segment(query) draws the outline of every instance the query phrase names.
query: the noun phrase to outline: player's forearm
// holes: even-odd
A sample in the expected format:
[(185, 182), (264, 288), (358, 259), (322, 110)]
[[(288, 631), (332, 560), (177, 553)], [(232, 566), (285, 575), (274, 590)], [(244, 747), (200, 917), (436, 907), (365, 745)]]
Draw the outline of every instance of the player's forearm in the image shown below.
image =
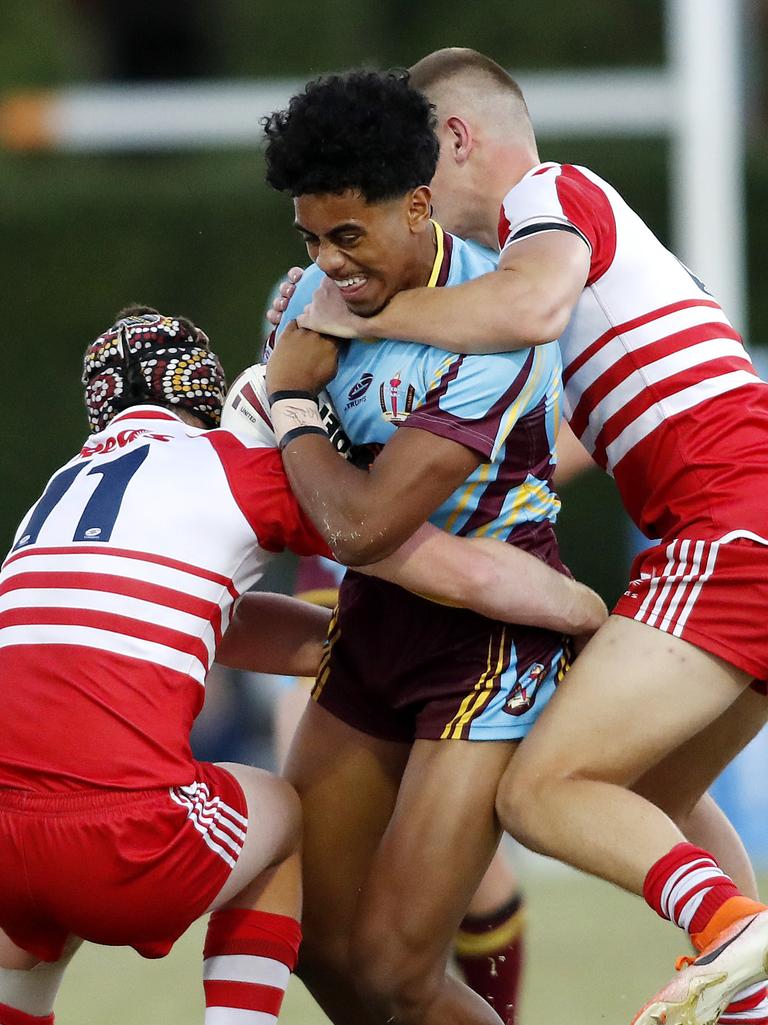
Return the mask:
[(231, 622), (217, 650), (216, 660), (223, 665), (236, 669), (293, 676), (314, 676), (320, 660), (330, 615), (328, 610), (282, 595), (267, 593), (248, 593), (240, 599)]
[(403, 543), (418, 526), (418, 522), (406, 522), (391, 515), (389, 496), (380, 494), (374, 478), (349, 463), (334, 450), (326, 439), (310, 435), (293, 440), (283, 449), (283, 461), (294, 495), (339, 562), (348, 566), (361, 566), (387, 557)]
[(384, 579), (435, 600), (468, 608), (494, 619), (576, 635), (590, 634), (600, 627), (607, 614), (604, 603), (593, 591), (547, 565), (533, 555), (511, 545), (493, 540), (459, 538), (426, 523), (391, 556), (373, 565), (360, 567), (360, 571)]
[(419, 341), (455, 352), (480, 353), (509, 351), (553, 340), (558, 336), (561, 321), (554, 318), (547, 299), (530, 279), (516, 271), (497, 271), (466, 283), (446, 288), (421, 288), (400, 292), (375, 316), (367, 320), (367, 333), (374, 337)]
[(512, 545), (487, 539), (472, 539), (469, 543), (472, 550), (470, 557), (479, 563), (487, 578), (481, 592), (476, 595), (474, 607), (488, 616), (577, 636), (594, 633), (604, 622), (608, 614), (604, 602), (594, 591), (553, 568), (534, 556)]

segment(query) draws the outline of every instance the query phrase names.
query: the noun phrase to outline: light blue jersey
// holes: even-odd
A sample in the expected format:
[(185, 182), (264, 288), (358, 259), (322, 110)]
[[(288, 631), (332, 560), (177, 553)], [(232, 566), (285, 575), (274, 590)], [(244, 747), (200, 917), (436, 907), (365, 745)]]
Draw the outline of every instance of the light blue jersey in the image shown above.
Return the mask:
[[(549, 485), (555, 462), (554, 447), (561, 410), (560, 355), (556, 342), (514, 352), (479, 356), (454, 354), (420, 344), (395, 340), (372, 342), (353, 340), (342, 349), (338, 373), (327, 389), (343, 428), (354, 446), (382, 446), (400, 426), (422, 429), (457, 442), (477, 453), (483, 462), (430, 518), (432, 523), (455, 534), (506, 539), (524, 524), (553, 523), (561, 504)], [(446, 233), (436, 224), (437, 254), (429, 284), (434, 287), (455, 285), (495, 270), (495, 254)], [(322, 271), (314, 265), (305, 272), (283, 318), (283, 325), (300, 314), (323, 278)]]
[[(327, 389), (341, 426), (354, 446), (374, 451), (387, 442), (398, 428), (417, 428), (464, 445), (481, 457), (478, 467), (430, 517), (432, 523), (453, 533), (509, 540), (560, 567), (553, 525), (560, 504), (550, 485), (555, 460), (554, 445), (560, 418), (560, 353), (556, 343), (504, 354), (475, 356), (454, 354), (413, 342), (353, 340), (342, 348), (338, 373)], [(344, 582), (324, 664), (312, 696), (330, 712), (358, 729), (389, 739), (511, 740), (525, 736), (553, 693), (568, 663), (559, 637), (546, 631), (492, 623), (464, 610), (441, 608), (386, 583), (350, 573)], [(497, 255), (442, 232), (436, 224), (437, 254), (428, 285), (435, 287), (455, 285), (495, 270)], [(283, 318), (283, 325), (300, 314), (324, 277), (315, 265), (305, 272)]]

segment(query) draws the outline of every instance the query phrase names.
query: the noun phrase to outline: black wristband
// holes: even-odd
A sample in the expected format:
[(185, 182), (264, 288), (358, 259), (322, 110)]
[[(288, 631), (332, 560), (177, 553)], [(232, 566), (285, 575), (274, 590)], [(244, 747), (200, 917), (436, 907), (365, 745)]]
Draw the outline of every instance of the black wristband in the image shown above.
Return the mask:
[(315, 434), (320, 435), (328, 439), (327, 431), (320, 427), (307, 425), (294, 428), (284, 434), (279, 443), (279, 448), (281, 452), (289, 442), (303, 435)]
[(269, 395), (268, 400), (270, 406), (276, 402), (282, 400), (289, 399), (296, 400), (294, 399), (310, 400), (317, 404), (318, 402), (317, 396), (307, 391), (297, 390), (280, 390)]

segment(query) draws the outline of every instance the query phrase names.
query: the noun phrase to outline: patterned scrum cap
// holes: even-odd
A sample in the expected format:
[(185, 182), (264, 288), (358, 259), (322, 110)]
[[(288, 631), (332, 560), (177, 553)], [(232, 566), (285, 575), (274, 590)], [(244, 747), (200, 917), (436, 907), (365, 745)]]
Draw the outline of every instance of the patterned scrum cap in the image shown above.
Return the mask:
[(219, 426), (226, 389), (225, 377), (218, 357), (211, 351), (209, 340), (203, 331), (182, 318), (164, 316), (155, 312), (144, 312), (122, 318), (90, 344), (85, 352), (82, 382), (85, 386), (85, 400), (90, 428), (93, 433), (101, 432), (119, 411), (141, 403), (156, 403), (174, 409), (184, 409), (198, 417), (210, 428)]

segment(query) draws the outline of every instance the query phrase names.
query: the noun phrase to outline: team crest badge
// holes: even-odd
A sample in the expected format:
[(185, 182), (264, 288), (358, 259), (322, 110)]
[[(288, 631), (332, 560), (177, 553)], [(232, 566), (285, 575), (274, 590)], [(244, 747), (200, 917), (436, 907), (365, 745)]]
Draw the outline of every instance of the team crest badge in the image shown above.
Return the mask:
[(403, 402), (400, 392), (402, 384), (401, 374), (399, 370), (387, 383), (383, 382), (380, 387), (380, 402), (383, 418), (388, 422), (397, 425), (403, 422), (411, 413), (415, 400), (415, 390), (412, 385), (408, 385)]
[(539, 686), (546, 674), (546, 667), (538, 662), (531, 665), (525, 674), (520, 678), (504, 706), (504, 710), (509, 714), (516, 716), (524, 715), (534, 704)]

